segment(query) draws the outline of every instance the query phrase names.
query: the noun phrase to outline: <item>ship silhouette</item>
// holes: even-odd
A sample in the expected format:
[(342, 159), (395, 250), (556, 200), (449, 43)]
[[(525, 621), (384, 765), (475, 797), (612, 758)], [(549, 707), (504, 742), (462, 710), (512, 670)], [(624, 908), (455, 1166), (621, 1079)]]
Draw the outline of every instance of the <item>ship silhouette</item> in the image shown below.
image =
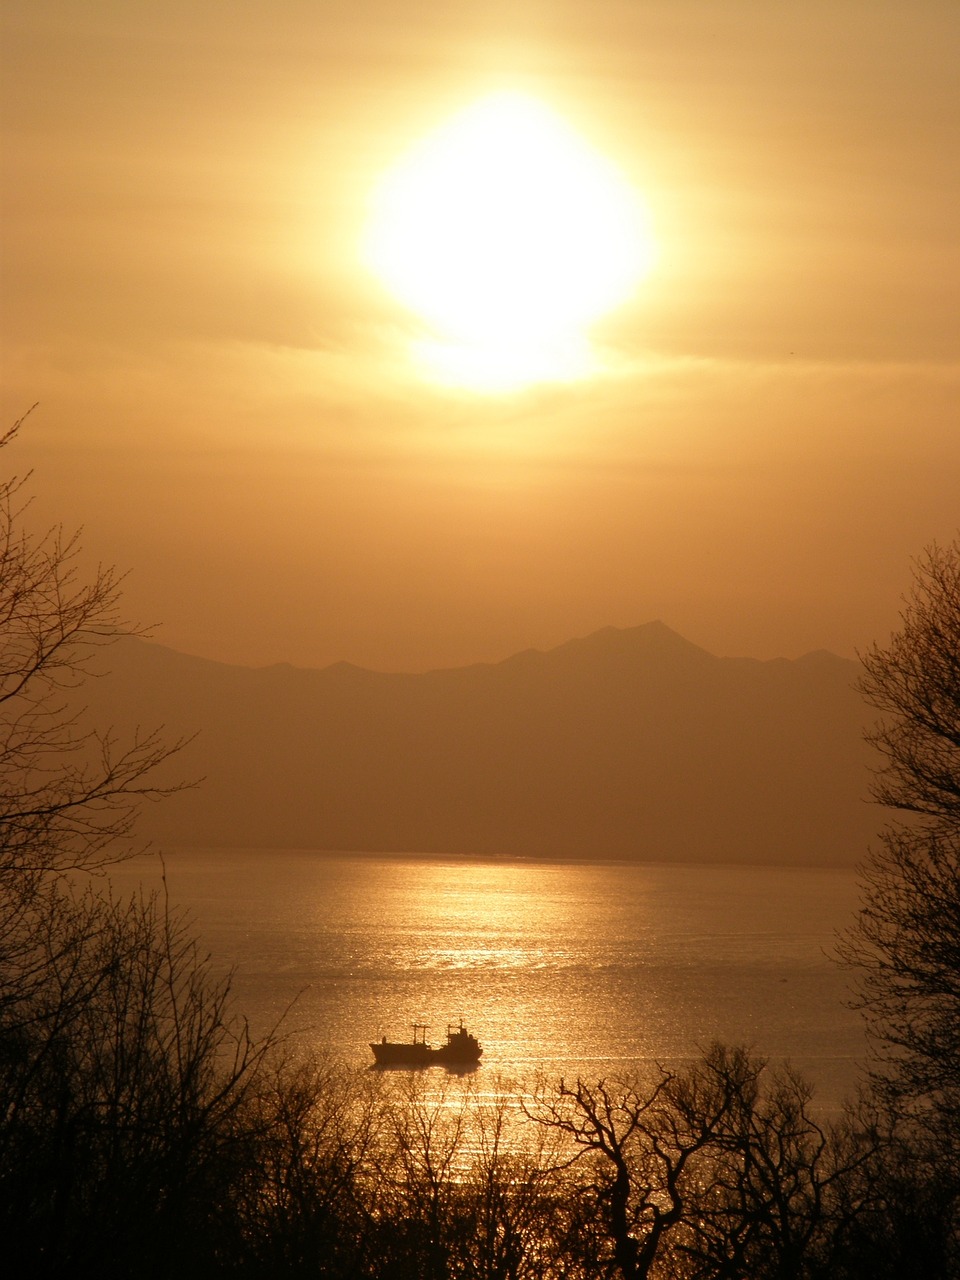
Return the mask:
[(384, 1035), (381, 1040), (370, 1044), (377, 1066), (419, 1066), (442, 1065), (457, 1067), (469, 1066), (478, 1063), (483, 1051), (476, 1037), (469, 1033), (461, 1020), (456, 1027), (448, 1023), (445, 1044), (438, 1047), (431, 1046), (426, 1040), (427, 1024), (412, 1023), (413, 1040), (409, 1042), (391, 1042)]

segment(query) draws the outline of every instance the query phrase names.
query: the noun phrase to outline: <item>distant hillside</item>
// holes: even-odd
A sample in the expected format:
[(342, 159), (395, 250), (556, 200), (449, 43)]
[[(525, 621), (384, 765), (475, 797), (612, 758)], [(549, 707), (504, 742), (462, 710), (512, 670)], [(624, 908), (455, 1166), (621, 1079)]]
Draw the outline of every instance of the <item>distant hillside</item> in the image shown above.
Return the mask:
[(822, 652), (792, 662), (716, 658), (657, 622), (625, 631), (610, 628), (547, 652), (525, 651), (499, 663), (418, 674), (382, 674), (341, 663), (322, 670), (234, 667), (183, 655), (154, 644), (130, 639), (108, 651), (112, 674), (85, 690), (92, 715), (119, 728), (164, 724), (168, 735), (197, 731), (199, 736), (176, 762), (180, 774), (206, 777), (201, 787), (146, 811), (148, 833), (162, 843), (407, 851), (438, 851), (557, 857), (849, 864), (861, 858), (882, 816), (866, 802), (868, 753), (860, 737), (868, 712), (854, 690), (857, 664)]

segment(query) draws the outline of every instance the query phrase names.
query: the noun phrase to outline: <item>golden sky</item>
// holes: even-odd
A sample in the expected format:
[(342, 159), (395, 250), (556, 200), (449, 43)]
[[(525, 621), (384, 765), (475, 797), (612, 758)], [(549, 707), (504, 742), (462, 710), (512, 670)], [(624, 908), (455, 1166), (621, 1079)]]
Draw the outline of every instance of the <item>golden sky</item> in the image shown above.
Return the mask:
[[(318, 665), (341, 659), (388, 670), (463, 664), (658, 617), (714, 653), (774, 657), (825, 647), (847, 655), (894, 629), (912, 555), (960, 526), (960, 5), (952, 0), (607, 0), (525, 3), (371, 0), (7, 0), (3, 8), (3, 423), (41, 402), (7, 464), (35, 468), (35, 519), (82, 523), (90, 556), (128, 567), (127, 607), (170, 646), (226, 661)], [(652, 270), (590, 333), (600, 368), (586, 376), (494, 391), (430, 382), (409, 355), (424, 326), (370, 273), (360, 246), (375, 192), (400, 157), (473, 103), (506, 90), (545, 105), (643, 200), (657, 253)]]

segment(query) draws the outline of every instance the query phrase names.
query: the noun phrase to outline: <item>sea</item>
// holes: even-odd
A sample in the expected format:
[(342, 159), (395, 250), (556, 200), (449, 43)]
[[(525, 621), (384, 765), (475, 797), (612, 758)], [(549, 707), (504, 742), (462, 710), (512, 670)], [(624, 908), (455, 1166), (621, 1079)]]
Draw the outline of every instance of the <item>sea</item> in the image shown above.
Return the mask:
[(526, 860), (454, 855), (380, 855), (273, 849), (179, 849), (129, 860), (110, 873), (115, 894), (163, 889), (173, 906), (185, 912), (216, 977), (231, 976), (234, 1005), (259, 1036), (276, 1029), (301, 1051), (326, 1053), (361, 1071), (370, 1068), (372, 1039), (410, 1039), (412, 1023), (426, 1024), (428, 1042), (443, 1043), (448, 1025), (463, 1022), (485, 1047), (479, 1072), (526, 1088), (533, 1079), (615, 1080), (689, 1062), (714, 1040), (746, 1046), (773, 1064), (789, 1062), (814, 1084), (814, 1105), (827, 1115), (838, 1113), (861, 1079), (866, 1050), (862, 1017), (851, 1005), (856, 978), (835, 960), (836, 941), (853, 922), (859, 901), (853, 870), (753, 866)]

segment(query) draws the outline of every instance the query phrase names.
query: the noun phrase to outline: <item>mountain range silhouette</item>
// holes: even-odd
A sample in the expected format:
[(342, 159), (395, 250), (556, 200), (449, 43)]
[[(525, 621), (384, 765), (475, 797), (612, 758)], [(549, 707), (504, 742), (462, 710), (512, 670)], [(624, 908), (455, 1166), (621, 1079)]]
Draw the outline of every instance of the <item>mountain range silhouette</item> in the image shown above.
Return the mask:
[(173, 763), (179, 777), (204, 777), (202, 784), (144, 812), (143, 832), (163, 845), (270, 847), (483, 854), (516, 857), (849, 865), (861, 860), (883, 817), (867, 800), (871, 754), (861, 735), (871, 716), (855, 688), (859, 664), (822, 651), (792, 661), (715, 657), (657, 621), (629, 629), (608, 628), (546, 652), (527, 650), (499, 662), (413, 674), (380, 673), (343, 663), (317, 670), (289, 667), (244, 668), (188, 656), (144, 640), (126, 639), (106, 652), (111, 674), (83, 690), (91, 715), (121, 732), (163, 724), (167, 735), (198, 735)]

